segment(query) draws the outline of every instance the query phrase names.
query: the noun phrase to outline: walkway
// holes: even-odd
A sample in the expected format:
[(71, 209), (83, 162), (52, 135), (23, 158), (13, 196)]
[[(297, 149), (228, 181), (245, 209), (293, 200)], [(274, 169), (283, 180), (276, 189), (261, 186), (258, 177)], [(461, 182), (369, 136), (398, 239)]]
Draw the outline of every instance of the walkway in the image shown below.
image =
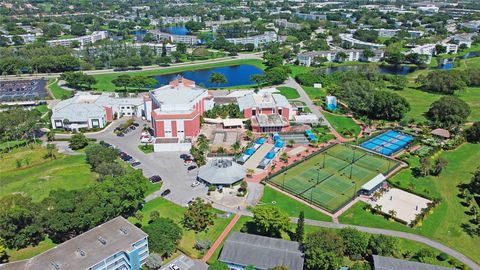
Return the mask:
[(241, 216), (242, 215), (236, 214), (224, 230), (211, 247), (206, 254), (202, 259), (203, 262), (208, 262), (208, 261), (214, 253), (219, 246), (221, 245), (224, 240), (228, 235), (238, 221)]
[[(450, 256), (455, 258), (465, 264), (473, 270), (480, 270), (480, 266), (478, 265), (472, 260), (466, 256), (457, 251), (442, 244), (438, 242), (416, 234), (409, 233), (383, 229), (360, 226), (353, 225), (339, 224), (331, 222), (318, 221), (306, 219), (305, 222), (308, 226), (309, 225), (327, 228), (338, 229), (347, 227), (351, 227), (355, 228), (360, 231), (372, 234), (381, 234), (410, 240), (422, 243), (434, 248), (449, 255)], [(296, 222), (297, 218), (292, 221)]]

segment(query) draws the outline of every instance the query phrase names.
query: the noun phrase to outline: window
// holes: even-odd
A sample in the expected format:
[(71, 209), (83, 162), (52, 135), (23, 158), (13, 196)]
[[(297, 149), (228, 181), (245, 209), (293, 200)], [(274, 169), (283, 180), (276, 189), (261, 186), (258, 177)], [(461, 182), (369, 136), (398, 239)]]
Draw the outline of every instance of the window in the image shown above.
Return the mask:
[(55, 120), (55, 127), (57, 128), (61, 128), (63, 125), (62, 120)]
[(92, 127), (94, 128), (98, 128), (100, 125), (99, 120), (97, 119), (92, 119)]
[(256, 114), (256, 110), (254, 108), (252, 111), (252, 116), (255, 116)]

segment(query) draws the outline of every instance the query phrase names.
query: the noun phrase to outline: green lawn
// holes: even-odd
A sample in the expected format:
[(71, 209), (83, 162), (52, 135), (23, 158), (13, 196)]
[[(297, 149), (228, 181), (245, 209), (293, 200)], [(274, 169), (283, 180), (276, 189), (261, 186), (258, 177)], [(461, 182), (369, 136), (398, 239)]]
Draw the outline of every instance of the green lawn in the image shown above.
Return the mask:
[(339, 220), (343, 223), (385, 228), (405, 231), (419, 234), (443, 243), (457, 250), (473, 259), (478, 263), (480, 262), (480, 254), (477, 249), (480, 242), (479, 238), (472, 238), (461, 228), (462, 224), (468, 224), (471, 217), (465, 213), (468, 209), (461, 205), (462, 200), (457, 196), (459, 193), (458, 185), (462, 183), (466, 183), (470, 181), (472, 174), (479, 165), (478, 160), (480, 160), (480, 144), (464, 144), (455, 150), (444, 152), (440, 155), (448, 160), (449, 164), (439, 177), (414, 178), (409, 170), (404, 170), (399, 173), (390, 179), (391, 182), (397, 184), (406, 189), (409, 188), (431, 197), (440, 197), (442, 201), (432, 214), (428, 216), (421, 227), (415, 229), (411, 229), (396, 223), (384, 220), (382, 217), (373, 215), (362, 210), (360, 205), (356, 205), (341, 216)]
[(268, 186), (265, 186), (263, 196), (261, 200), (262, 203), (271, 205), (273, 204), (283, 210), (287, 213), (292, 217), (298, 217), (300, 210), (304, 212), (306, 218), (309, 219), (324, 221), (333, 221), (330, 217), (312, 208), (307, 205), (289, 197), (289, 196), (283, 194)]
[(323, 99), (326, 95), (326, 89), (324, 88), (317, 88), (306, 86), (302, 86), (305, 91), (312, 100), (319, 99)]
[[(30, 196), (35, 201), (39, 201), (48, 196), (50, 191), (61, 188), (69, 190), (84, 188), (94, 183), (96, 176), (90, 172), (90, 167), (86, 164), (84, 155), (78, 155), (70, 156), (57, 153), (57, 159), (44, 159), (43, 156), (47, 151), (42, 148), (37, 146), (32, 149), (25, 147), (13, 150), (12, 152), (3, 155), (0, 165), (0, 171), (2, 176), (0, 179), (0, 197), (11, 193), (20, 192)], [(20, 162), (21, 167), (17, 169), (17, 162)]]
[[(204, 255), (194, 248), (194, 246), (196, 239), (209, 239), (212, 245), (220, 235), (231, 220), (233, 216), (226, 218), (217, 217), (214, 221), (214, 225), (209, 227), (207, 232), (196, 233), (185, 229), (183, 231), (183, 236), (178, 246), (181, 251), (195, 258), (200, 258)], [(181, 221), (186, 210), (186, 209), (162, 198), (157, 198), (146, 203), (142, 211), (144, 215), (143, 219), (140, 223), (144, 226), (148, 224), (149, 216), (152, 211), (155, 210), (159, 212), (161, 217), (169, 217), (181, 226)], [(139, 222), (133, 216), (128, 219), (134, 223)], [(214, 213), (223, 213), (217, 210), (216, 209)]]
[(300, 97), (300, 96), (297, 90), (293, 88), (289, 87), (285, 87), (284, 86), (280, 87), (277, 87), (277, 88), (280, 92), (280, 94), (285, 96), (288, 99), (296, 99)]
[(234, 60), (221, 62), (211, 63), (207, 63), (195, 65), (181, 66), (177, 66), (168, 68), (153, 70), (148, 70), (133, 72), (119, 72), (106, 74), (96, 75), (93, 76), (97, 79), (97, 83), (93, 86), (96, 90), (101, 91), (113, 91), (117, 88), (110, 82), (114, 79), (121, 75), (127, 74), (132, 76), (136, 75), (151, 76), (169, 74), (182, 72), (186, 71), (203, 69), (244, 64), (253, 65), (262, 69), (265, 68), (261, 60), (251, 59), (244, 59), (240, 60)]
[(333, 127), (336, 131), (342, 134), (342, 131), (347, 130), (351, 132), (356, 136), (360, 133), (361, 129), (350, 117), (337, 115), (326, 112), (323, 112), (323, 114)]
[(54, 99), (61, 99), (65, 97), (71, 97), (73, 94), (73, 92), (64, 89), (58, 85), (58, 80), (52, 79), (49, 80), (48, 88), (52, 94)]
[(9, 255), (9, 260), (10, 262), (28, 259), (33, 257), (50, 249), (56, 246), (57, 245), (53, 243), (51, 239), (47, 238), (46, 239), (42, 241), (36, 246), (31, 246), (18, 250), (7, 250), (7, 254)]
[(47, 111), (48, 113), (49, 108), (48, 110), (48, 105), (44, 104), (40, 105), (39, 105), (35, 107), (35, 110), (39, 111), (42, 114), (46, 113)]

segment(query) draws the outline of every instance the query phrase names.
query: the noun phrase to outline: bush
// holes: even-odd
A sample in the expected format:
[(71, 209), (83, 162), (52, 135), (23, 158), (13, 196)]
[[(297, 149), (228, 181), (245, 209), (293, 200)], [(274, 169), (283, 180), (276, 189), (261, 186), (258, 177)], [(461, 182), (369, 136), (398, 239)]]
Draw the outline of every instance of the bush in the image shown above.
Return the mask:
[(69, 141), (69, 147), (73, 150), (77, 150), (82, 149), (88, 145), (88, 140), (83, 133), (77, 133), (73, 135)]
[(440, 253), (437, 257), (438, 260), (441, 261), (446, 261), (449, 257), (447, 254), (442, 252), (443, 253)]

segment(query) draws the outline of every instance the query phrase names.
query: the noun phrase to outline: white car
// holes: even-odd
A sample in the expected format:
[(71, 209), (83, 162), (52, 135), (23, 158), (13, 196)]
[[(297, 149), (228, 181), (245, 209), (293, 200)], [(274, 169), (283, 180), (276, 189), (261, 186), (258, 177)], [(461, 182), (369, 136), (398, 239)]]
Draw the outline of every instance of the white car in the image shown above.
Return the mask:
[(196, 181), (192, 183), (191, 186), (192, 187), (196, 187), (200, 185), (201, 183), (198, 181)]
[(172, 270), (181, 270), (177, 265), (174, 264), (170, 265), (169, 269), (170, 268)]

